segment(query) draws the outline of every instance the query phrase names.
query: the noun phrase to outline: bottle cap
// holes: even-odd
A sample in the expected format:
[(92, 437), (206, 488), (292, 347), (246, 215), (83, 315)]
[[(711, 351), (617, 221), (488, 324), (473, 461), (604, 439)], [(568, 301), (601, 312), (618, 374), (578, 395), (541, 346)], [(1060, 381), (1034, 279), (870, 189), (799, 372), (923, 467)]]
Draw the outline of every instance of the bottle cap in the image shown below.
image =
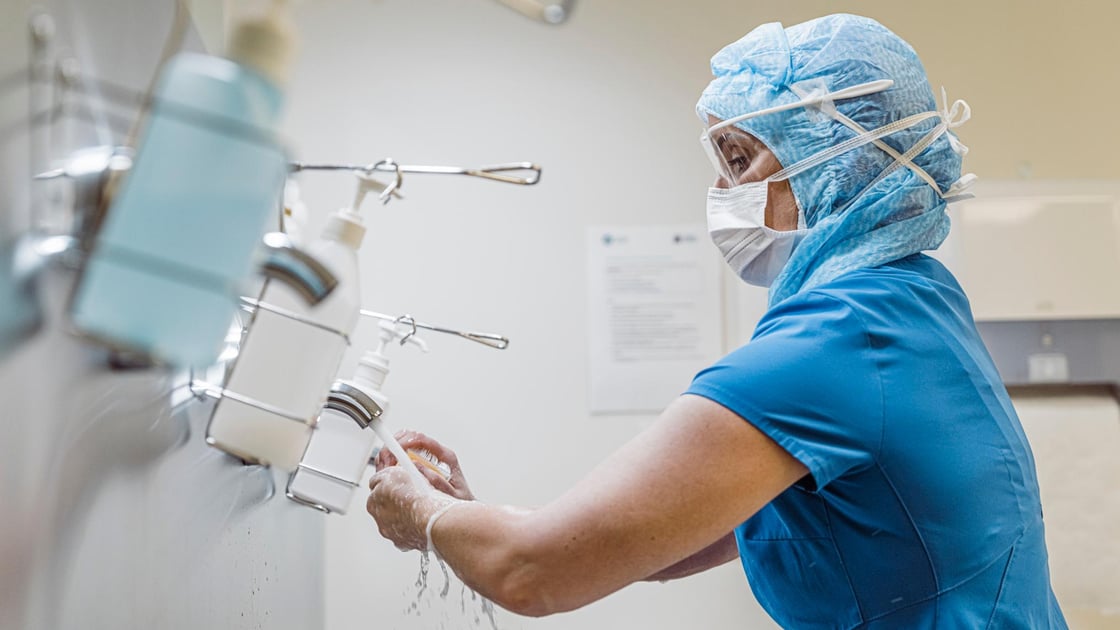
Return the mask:
[(282, 0), (274, 0), (264, 16), (245, 20), (238, 24), (231, 37), (227, 57), (262, 74), (276, 85), (281, 86), (287, 82), (295, 38), (295, 31), (288, 14), (286, 3)]

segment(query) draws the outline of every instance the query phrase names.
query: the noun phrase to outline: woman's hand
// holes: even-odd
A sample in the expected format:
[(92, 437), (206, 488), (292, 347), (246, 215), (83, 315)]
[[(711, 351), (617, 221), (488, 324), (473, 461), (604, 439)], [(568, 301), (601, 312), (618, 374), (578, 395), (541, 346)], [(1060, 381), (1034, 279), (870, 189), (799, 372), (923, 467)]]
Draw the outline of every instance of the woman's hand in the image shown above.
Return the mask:
[[(450, 477), (446, 478), (429, 466), (418, 463), (417, 467), (436, 490), (459, 499), (469, 501), (475, 499), (464, 475), (455, 452), (434, 439), (422, 433), (408, 430), (398, 432), (395, 437), (405, 451), (426, 450), (450, 468)], [(397, 463), (395, 458), (387, 448), (381, 448), (376, 460), (376, 468), (379, 472)]]
[(431, 487), (418, 487), (418, 482), (400, 466), (383, 466), (371, 478), (369, 483), (370, 493), (367, 499), (366, 509), (376, 522), (381, 535), (392, 542), (401, 550), (428, 550), (426, 527), (430, 517), (444, 506), (457, 500)]

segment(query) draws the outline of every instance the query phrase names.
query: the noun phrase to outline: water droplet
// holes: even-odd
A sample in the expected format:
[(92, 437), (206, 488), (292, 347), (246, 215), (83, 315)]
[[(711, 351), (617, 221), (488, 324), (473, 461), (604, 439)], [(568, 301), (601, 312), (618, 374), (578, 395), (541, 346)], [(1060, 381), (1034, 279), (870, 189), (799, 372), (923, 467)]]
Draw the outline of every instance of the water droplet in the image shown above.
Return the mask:
[(450, 588), (451, 582), (450, 574), (446, 565), (437, 553), (436, 558), (444, 576), (445, 581), (442, 589), (440, 593), (440, 599), (446, 600)]
[(420, 571), (415, 585), (419, 590), (417, 597), (423, 594), (427, 587), (427, 580), (430, 561), (429, 553), (425, 551), (421, 553), (420, 566)]
[[(457, 579), (437, 554), (435, 559), (444, 575), (444, 583), (440, 591), (440, 601), (435, 600), (434, 591), (428, 591), (428, 577), (431, 564), (431, 554), (422, 551), (419, 574), (414, 584), (416, 590), (413, 601), (406, 607), (405, 614), (429, 618), (425, 623), (427, 627), (437, 628), (453, 628), (457, 630), (467, 625), (476, 628), (483, 628), (483, 618), (488, 619), (491, 630), (498, 630), (494, 605), (465, 584), (460, 582), (460, 611), (458, 615), (453, 614), (446, 603), (453, 579)], [(470, 592), (471, 606), (467, 605), (466, 592)], [(431, 614), (437, 614), (439, 619), (432, 619)], [(404, 596), (408, 597), (408, 589), (405, 589)], [(469, 619), (473, 619), (473, 624), (469, 623)]]
[(493, 630), (498, 630), (498, 628), (494, 616), (494, 605), (487, 599), (483, 597), (481, 606), (483, 611), (489, 619), (492, 629)]

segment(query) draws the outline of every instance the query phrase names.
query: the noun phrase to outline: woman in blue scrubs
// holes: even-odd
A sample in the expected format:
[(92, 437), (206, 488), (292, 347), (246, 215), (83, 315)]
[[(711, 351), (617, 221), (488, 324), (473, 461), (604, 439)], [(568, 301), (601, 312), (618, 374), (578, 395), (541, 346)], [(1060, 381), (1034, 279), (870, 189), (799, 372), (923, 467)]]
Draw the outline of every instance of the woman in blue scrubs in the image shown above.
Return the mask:
[(713, 79), (696, 108), (706, 126), (700, 140), (718, 173), (706, 209), (712, 240), (743, 281), (770, 287), (770, 306), (749, 343), (700, 373), (658, 421), (557, 500), (532, 511), (475, 502), (453, 452), (425, 435), (403, 434), (404, 448), (427, 448), (453, 467), (450, 481), (428, 471), (435, 492), (417, 488), (386, 454), (373, 478), (367, 507), (384, 535), (403, 547), (426, 549), (430, 543), (467, 584), (514, 613), (544, 615), (583, 606), (638, 580), (679, 578), (739, 558), (761, 605), (784, 628), (1065, 628), (1065, 622), (1050, 585), (1042, 515), (1032, 454), (1014, 409), (974, 325), (967, 299), (950, 272), (920, 252), (937, 248), (949, 232), (946, 204), (963, 194), (972, 176), (960, 176), (964, 147), (950, 130), (969, 118), (966, 103), (937, 106), (920, 62), (909, 45), (872, 19), (836, 14), (791, 27), (764, 24), (713, 57)]

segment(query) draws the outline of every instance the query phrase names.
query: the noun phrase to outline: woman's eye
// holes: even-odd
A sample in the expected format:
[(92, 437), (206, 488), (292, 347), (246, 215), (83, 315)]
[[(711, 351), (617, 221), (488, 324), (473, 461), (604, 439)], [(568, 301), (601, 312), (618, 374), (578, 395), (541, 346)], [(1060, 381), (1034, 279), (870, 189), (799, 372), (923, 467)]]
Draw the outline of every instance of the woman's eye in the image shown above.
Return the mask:
[(727, 161), (729, 167), (733, 175), (739, 176), (746, 172), (750, 166), (750, 158), (741, 152), (737, 152), (729, 157)]

